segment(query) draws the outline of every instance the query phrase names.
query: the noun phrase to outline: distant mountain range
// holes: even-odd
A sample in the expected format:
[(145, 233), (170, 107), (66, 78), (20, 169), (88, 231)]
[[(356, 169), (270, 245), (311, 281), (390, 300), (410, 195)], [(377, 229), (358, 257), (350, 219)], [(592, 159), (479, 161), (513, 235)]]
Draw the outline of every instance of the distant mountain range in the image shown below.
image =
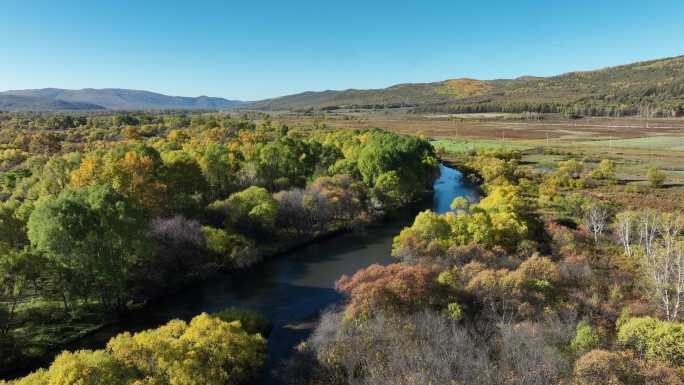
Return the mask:
[(591, 71), (575, 72), (549, 77), (526, 76), (515, 79), (481, 80), (462, 78), (431, 83), (401, 84), (382, 89), (308, 92), (259, 101), (248, 105), (252, 109), (275, 110), (290, 110), (395, 107), (408, 106), (419, 112), (520, 112), (524, 111), (557, 112), (569, 109), (585, 114), (602, 115), (636, 114), (643, 105), (647, 105), (650, 111), (657, 110), (663, 115), (682, 115), (684, 111), (684, 56), (675, 57), (631, 64)]
[(144, 110), (195, 109), (218, 110), (228, 109), (241, 106), (244, 102), (204, 96), (192, 97), (169, 96), (157, 93), (146, 91), (123, 89), (91, 89), (71, 90), (51, 88), (44, 89), (18, 90), (0, 92), (0, 110), (19, 111), (89, 110)]
[(627, 115), (641, 113), (643, 108), (647, 108), (649, 113), (661, 115), (684, 115), (684, 56), (680, 56), (582, 72), (573, 72), (551, 77), (526, 76), (515, 79), (479, 80), (465, 78), (429, 83), (401, 84), (382, 89), (306, 92), (253, 102), (246, 102), (201, 96), (196, 98), (171, 96), (145, 91), (121, 89), (94, 89), (68, 90), (51, 88), (0, 92), (0, 110), (24, 111), (83, 110), (145, 110), (190, 109), (222, 110), (236, 108), (263, 110), (306, 110), (317, 109), (411, 107), (414, 112), (445, 112), (449, 113), (486, 112), (574, 112), (591, 115)]

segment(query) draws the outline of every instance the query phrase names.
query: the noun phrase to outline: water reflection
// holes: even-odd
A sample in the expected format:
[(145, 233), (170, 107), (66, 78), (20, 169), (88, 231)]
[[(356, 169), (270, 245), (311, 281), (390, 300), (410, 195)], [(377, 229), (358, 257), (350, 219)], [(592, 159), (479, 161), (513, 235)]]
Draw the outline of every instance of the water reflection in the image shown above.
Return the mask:
[(472, 203), (478, 202), (479, 196), (476, 186), (465, 180), (463, 174), (459, 171), (440, 164), (440, 177), (433, 183), (434, 195), (433, 210), (439, 213), (444, 213), (450, 211), (452, 201), (457, 197), (464, 197)]

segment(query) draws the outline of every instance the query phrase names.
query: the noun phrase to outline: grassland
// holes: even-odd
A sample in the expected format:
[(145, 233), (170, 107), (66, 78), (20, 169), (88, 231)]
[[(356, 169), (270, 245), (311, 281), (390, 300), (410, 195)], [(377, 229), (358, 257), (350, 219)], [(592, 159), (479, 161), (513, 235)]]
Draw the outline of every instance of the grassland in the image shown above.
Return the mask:
[(496, 149), (503, 148), (521, 150), (527, 150), (532, 148), (532, 146), (523, 144), (515, 143), (508, 141), (503, 142), (498, 140), (478, 139), (471, 140), (465, 139), (440, 139), (431, 141), (434, 146), (438, 148), (440, 147), (449, 152), (464, 152), (482, 150)]
[(679, 137), (675, 136), (653, 136), (649, 137), (645, 137), (628, 139), (614, 140), (602, 140), (589, 142), (588, 144), (606, 147), (637, 148), (644, 149), (670, 150), (675, 151), (684, 151), (684, 136)]

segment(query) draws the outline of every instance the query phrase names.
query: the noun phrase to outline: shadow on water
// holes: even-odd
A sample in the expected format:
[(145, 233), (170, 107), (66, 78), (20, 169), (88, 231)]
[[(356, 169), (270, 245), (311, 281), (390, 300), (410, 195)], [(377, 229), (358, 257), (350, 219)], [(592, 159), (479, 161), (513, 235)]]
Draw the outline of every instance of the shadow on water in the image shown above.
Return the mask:
[(345, 234), (310, 245), (265, 261), (249, 269), (215, 278), (158, 302), (119, 323), (107, 327), (72, 344), (68, 349), (102, 348), (112, 336), (124, 331), (134, 332), (157, 327), (173, 319), (188, 320), (202, 312), (216, 312), (228, 307), (234, 306), (258, 311), (272, 321), (273, 329), (268, 342), (269, 357), (266, 366), (262, 384), (275, 384), (268, 372), (288, 357), (293, 347), (310, 335), (312, 323), (323, 310), (342, 301), (341, 295), (334, 290), (334, 283), (342, 274), (349, 274), (375, 263), (386, 264), (395, 262), (390, 255), (393, 237), (405, 226), (410, 225), (417, 212), (421, 209), (431, 208), (438, 212), (447, 212), (454, 197), (463, 196), (475, 202), (478, 198), (477, 187), (464, 183), (461, 172), (440, 165), (441, 177), (434, 183), (434, 200), (422, 206), (402, 209), (395, 218), (378, 227), (369, 228), (364, 234)]

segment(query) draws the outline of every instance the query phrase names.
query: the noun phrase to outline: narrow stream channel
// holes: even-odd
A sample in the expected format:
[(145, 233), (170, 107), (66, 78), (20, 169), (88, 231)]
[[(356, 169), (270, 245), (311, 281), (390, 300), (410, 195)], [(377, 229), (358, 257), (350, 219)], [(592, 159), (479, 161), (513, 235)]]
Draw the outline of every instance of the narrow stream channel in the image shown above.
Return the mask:
[[(134, 332), (159, 326), (173, 319), (188, 320), (202, 312), (216, 312), (232, 306), (256, 310), (272, 321), (273, 329), (268, 341), (269, 358), (266, 367), (267, 371), (273, 368), (290, 354), (293, 347), (307, 337), (319, 314), (328, 307), (341, 302), (342, 296), (334, 290), (334, 283), (342, 274), (349, 274), (375, 263), (386, 264), (396, 262), (390, 255), (393, 237), (404, 227), (410, 225), (418, 210), (430, 208), (441, 213), (448, 211), (454, 197), (463, 196), (473, 201), (478, 199), (477, 188), (463, 181), (461, 172), (445, 166), (440, 166), (440, 177), (435, 181), (433, 202), (427, 202), (420, 206), (405, 209), (398, 213), (397, 218), (378, 227), (371, 228), (362, 234), (346, 234), (319, 242), (263, 262), (238, 274), (213, 279), (156, 303), (123, 322), (105, 328), (71, 345), (68, 349), (102, 348), (111, 337), (123, 331)], [(273, 384), (271, 376), (264, 375), (264, 384)]]

